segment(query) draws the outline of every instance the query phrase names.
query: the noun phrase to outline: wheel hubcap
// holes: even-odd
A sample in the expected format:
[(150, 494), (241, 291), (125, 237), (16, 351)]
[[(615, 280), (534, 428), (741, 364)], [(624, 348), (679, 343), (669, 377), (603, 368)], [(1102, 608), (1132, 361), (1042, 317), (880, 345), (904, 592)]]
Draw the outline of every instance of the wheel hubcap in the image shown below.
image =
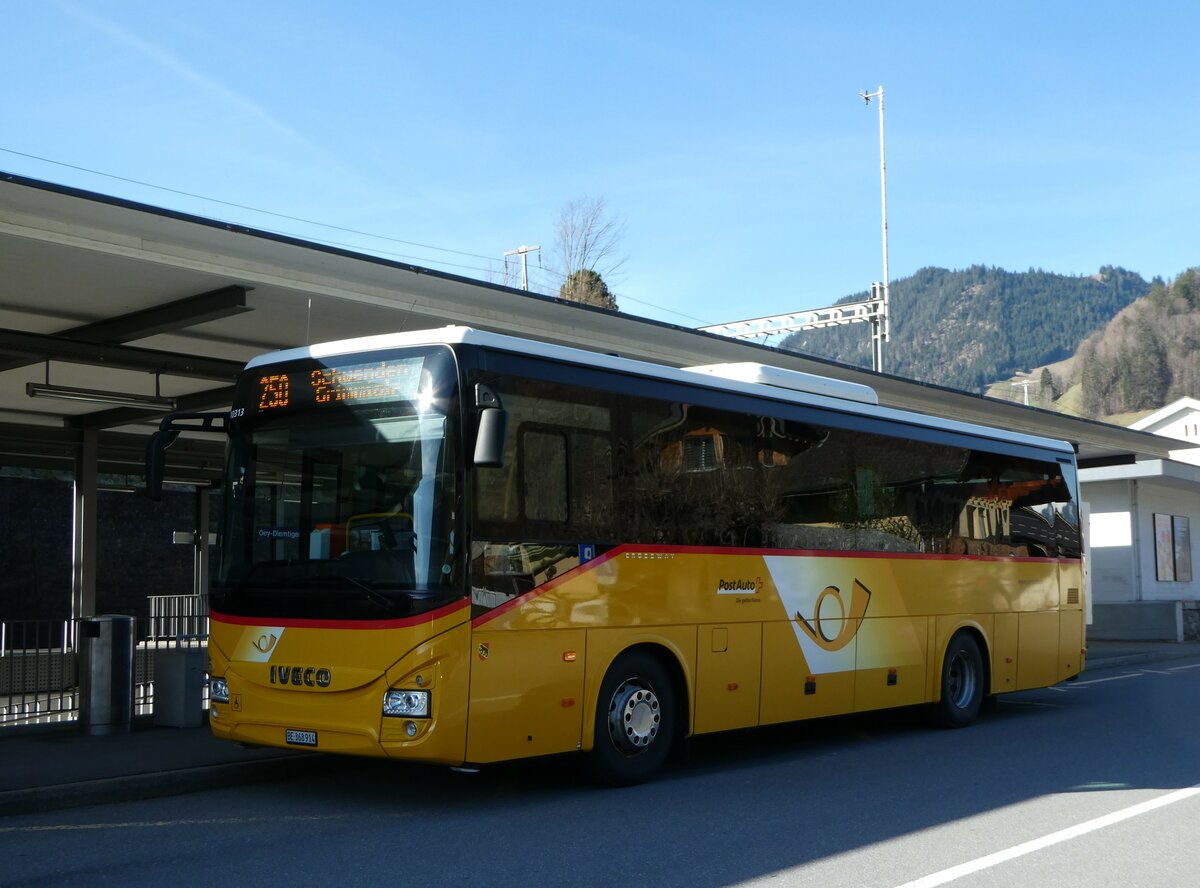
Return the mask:
[(621, 684), (613, 695), (608, 714), (608, 726), (610, 735), (616, 747), (627, 755), (635, 754), (645, 749), (656, 739), (661, 723), (661, 709), (659, 701), (653, 690), (637, 679), (630, 679)]
[(977, 681), (977, 677), (970, 661), (963, 653), (957, 653), (950, 662), (949, 681), (950, 699), (955, 707), (961, 709), (966, 708), (974, 698)]

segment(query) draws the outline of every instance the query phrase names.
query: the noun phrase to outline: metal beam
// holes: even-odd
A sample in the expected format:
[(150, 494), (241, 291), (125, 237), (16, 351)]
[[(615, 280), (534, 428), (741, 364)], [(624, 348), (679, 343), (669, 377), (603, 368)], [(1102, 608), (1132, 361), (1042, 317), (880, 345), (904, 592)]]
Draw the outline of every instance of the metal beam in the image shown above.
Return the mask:
[(77, 327), (61, 333), (70, 338), (99, 343), (123, 343), (177, 330), (251, 310), (246, 304), (247, 287), (233, 285), (171, 302), (166, 304)]
[[(85, 440), (85, 430), (78, 428), (31, 426), (0, 422), (0, 465), (66, 470), (74, 469)], [(169, 450), (168, 480), (184, 480), (204, 483), (220, 477), (224, 460), (224, 441), (193, 436), (180, 438)], [(127, 474), (140, 476), (144, 473), (146, 436), (102, 430), (98, 440), (98, 472), (106, 474)]]
[[(140, 423), (161, 418), (161, 414), (142, 409), (121, 407), (65, 418), (66, 427), (82, 429), (99, 429)], [(177, 410), (182, 412), (201, 411), (228, 407), (232, 403), (235, 390), (234, 385), (217, 389), (212, 389), (176, 397)]]
[(701, 331), (738, 339), (767, 338), (774, 335), (810, 329), (817, 329), (873, 320), (880, 312), (880, 300), (873, 298), (864, 301), (838, 304), (832, 306), (697, 328)]
[(0, 352), (26, 359), (22, 364), (52, 360), (63, 362), (210, 380), (235, 380), (243, 365), (239, 362), (205, 357), (185, 355), (131, 346), (102, 344), (64, 336), (40, 334), (4, 329), (0, 329)]
[[(196, 295), (158, 306), (57, 332), (56, 337), (90, 343), (114, 345), (172, 331), (251, 310), (246, 304), (247, 287), (235, 285)], [(0, 361), (0, 372), (26, 366), (30, 360)]]

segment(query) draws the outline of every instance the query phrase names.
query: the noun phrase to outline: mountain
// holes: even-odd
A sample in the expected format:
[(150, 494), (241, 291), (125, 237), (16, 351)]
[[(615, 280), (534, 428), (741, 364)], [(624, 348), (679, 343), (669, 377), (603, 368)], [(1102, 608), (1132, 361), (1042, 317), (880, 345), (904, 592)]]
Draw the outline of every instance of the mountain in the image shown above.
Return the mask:
[[(982, 392), (988, 384), (1032, 367), (1040, 367), (1071, 357), (1085, 337), (1101, 329), (1123, 309), (1151, 292), (1151, 285), (1138, 274), (1108, 265), (1092, 276), (1066, 276), (1038, 270), (1015, 272), (977, 265), (961, 271), (930, 267), (890, 283), (891, 335), (884, 352), (887, 373), (969, 391)], [(870, 367), (870, 333), (866, 323), (792, 334), (781, 343), (782, 348)], [(846, 297), (842, 302), (866, 300), (867, 292)]]
[[(1200, 268), (1191, 268), (1168, 283), (1155, 279), (1147, 294), (1122, 309), (1103, 328), (1087, 336), (1071, 359), (1045, 367), (1035, 365), (1029, 375), (1030, 403), (1076, 415), (1122, 422), (1185, 396), (1200, 397)], [(1006, 380), (995, 384), (988, 394), (1008, 399), (1018, 399), (1024, 395)]]

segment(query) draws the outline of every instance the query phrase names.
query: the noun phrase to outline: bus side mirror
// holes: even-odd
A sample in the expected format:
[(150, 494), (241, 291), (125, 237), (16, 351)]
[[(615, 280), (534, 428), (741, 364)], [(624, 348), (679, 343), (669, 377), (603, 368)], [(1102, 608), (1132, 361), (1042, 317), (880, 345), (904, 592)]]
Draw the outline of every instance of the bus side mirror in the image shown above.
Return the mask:
[(489, 385), (480, 382), (474, 387), (475, 405), (479, 410), (479, 421), (474, 454), (474, 465), (478, 467), (498, 468), (503, 466), (507, 417), (498, 395)]
[(151, 436), (147, 444), (146, 453), (146, 492), (151, 501), (161, 501), (164, 474), (166, 461), (166, 449), (179, 437), (179, 432), (171, 429), (160, 430)]
[(480, 411), (479, 424), (474, 453), (474, 464), (478, 467), (498, 468), (504, 465), (504, 450), (507, 420), (507, 413), (500, 407), (487, 407)]
[(166, 451), (175, 441), (182, 431), (228, 433), (229, 427), (227, 413), (192, 413), (182, 412), (169, 415), (163, 419), (158, 430), (149, 439), (146, 449), (146, 494), (152, 500), (158, 502), (161, 498), (166, 462)]

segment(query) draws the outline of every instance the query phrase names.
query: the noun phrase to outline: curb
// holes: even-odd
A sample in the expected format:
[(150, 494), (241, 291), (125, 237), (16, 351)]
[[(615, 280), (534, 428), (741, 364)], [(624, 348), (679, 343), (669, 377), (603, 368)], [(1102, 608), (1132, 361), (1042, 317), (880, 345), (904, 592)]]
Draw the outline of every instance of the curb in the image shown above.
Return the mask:
[(0, 792), (0, 816), (11, 816), (123, 801), (135, 801), (288, 778), (293, 775), (310, 774), (328, 767), (333, 757), (309, 753), (257, 761), (247, 761), (138, 774)]

